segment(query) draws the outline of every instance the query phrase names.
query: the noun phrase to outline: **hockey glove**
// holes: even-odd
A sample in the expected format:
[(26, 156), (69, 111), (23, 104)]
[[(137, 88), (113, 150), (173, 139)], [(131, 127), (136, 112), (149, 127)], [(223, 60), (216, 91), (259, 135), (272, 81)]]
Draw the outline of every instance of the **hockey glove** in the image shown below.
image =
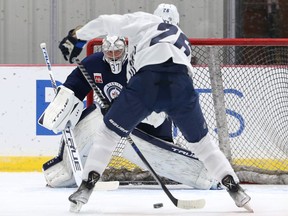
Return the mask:
[(61, 51), (63, 55), (65, 60), (68, 61), (68, 59), (70, 63), (74, 63), (76, 57), (78, 57), (82, 50), (84, 45), (86, 44), (86, 41), (78, 39), (76, 37), (75, 33), (76, 29), (71, 29), (73, 30), (70, 30), (67, 36), (60, 42), (59, 46), (58, 46)]
[(73, 91), (64, 86), (59, 86), (58, 91), (55, 97), (45, 110), (40, 117), (38, 121), (39, 124), (48, 129), (53, 131), (56, 134), (61, 131), (65, 129), (68, 123), (72, 129), (77, 123), (80, 117), (83, 110), (84, 105), (82, 101), (81, 101), (75, 96)]

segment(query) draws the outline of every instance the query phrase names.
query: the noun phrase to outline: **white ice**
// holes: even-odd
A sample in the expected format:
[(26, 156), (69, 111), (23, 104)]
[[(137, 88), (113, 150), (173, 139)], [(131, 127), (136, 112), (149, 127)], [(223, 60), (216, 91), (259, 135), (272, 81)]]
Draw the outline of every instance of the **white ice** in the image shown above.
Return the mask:
[[(129, 186), (130, 187), (119, 187), (119, 189), (111, 191), (94, 191), (90, 198), (89, 202), (83, 206), (79, 215), (88, 216), (92, 215), (113, 216), (151, 216), (153, 215), (166, 216), (244, 216), (252, 215), (254, 216), (281, 216), (288, 215), (288, 185), (243, 185), (247, 192), (252, 198), (250, 203), (255, 213), (248, 213), (246, 210), (236, 207), (233, 201), (225, 190), (217, 191), (212, 191), (192, 190), (185, 187), (176, 187), (170, 188), (172, 194), (176, 197), (182, 199), (191, 199), (206, 198), (206, 205), (203, 209), (195, 210), (185, 210), (176, 208), (171, 202), (164, 192), (158, 186), (146, 187), (142, 188)], [(76, 189), (54, 189), (45, 187), (45, 181), (42, 173), (0, 173), (0, 215), (3, 216), (55, 216), (78, 215), (69, 211), (69, 202), (67, 198)], [(163, 203), (164, 207), (157, 209), (153, 208), (153, 203)]]

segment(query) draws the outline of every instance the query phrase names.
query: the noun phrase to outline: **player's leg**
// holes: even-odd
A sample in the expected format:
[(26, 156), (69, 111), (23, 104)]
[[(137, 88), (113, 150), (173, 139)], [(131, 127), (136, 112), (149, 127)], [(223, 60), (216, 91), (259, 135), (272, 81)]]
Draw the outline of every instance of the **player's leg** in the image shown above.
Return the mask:
[(95, 132), (94, 142), (89, 152), (84, 168), (82, 177), (83, 181), (78, 190), (71, 195), (69, 199), (72, 204), (70, 210), (76, 212), (80, 211), (82, 205), (87, 203), (95, 185), (104, 171), (110, 160), (113, 152), (120, 138), (128, 135), (136, 125), (152, 112), (144, 108), (141, 103), (140, 98), (133, 90), (124, 88), (104, 117), (103, 121), (97, 122), (98, 128)]
[(107, 127), (122, 137), (125, 137), (130, 134), (133, 129), (145, 118), (151, 114), (152, 110), (147, 108), (142, 102), (143, 92), (139, 93), (139, 92), (135, 86), (130, 84), (135, 82), (132, 81), (140, 75), (135, 75), (128, 83), (129, 87), (123, 89), (109, 110), (104, 117), (104, 121)]
[(231, 165), (216, 143), (211, 137), (208, 132), (208, 129), (199, 102), (199, 97), (192, 84), (193, 83), (179, 77), (175, 82), (181, 82), (185, 89), (177, 94), (177, 87), (173, 91), (178, 99), (172, 100), (178, 106), (176, 110), (172, 108), (168, 110), (168, 114), (181, 131), (186, 139), (190, 142), (189, 146), (191, 151), (203, 162), (210, 175), (223, 184), (226, 188), (238, 207), (244, 207), (244, 205), (250, 201), (250, 198), (239, 185), (239, 180)]
[(83, 171), (82, 182), (79, 188), (73, 194), (69, 196), (69, 201), (71, 202), (71, 206), (70, 211), (79, 212), (83, 204), (87, 203), (91, 194), (96, 183), (100, 178), (100, 177), (109, 163), (113, 152), (120, 138), (118, 135), (106, 127), (103, 121), (94, 122), (94, 124), (97, 124), (97, 130), (93, 131), (95, 132), (93, 138), (93, 144), (90, 149), (88, 155)]

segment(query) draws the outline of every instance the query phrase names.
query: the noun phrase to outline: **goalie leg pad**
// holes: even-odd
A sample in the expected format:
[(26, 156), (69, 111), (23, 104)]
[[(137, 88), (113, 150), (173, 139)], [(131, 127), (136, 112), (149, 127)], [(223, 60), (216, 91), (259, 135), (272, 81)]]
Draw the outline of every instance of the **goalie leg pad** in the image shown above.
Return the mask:
[[(205, 167), (203, 163), (193, 156), (191, 152), (185, 149), (178, 147), (173, 144), (168, 142), (152, 136), (140, 130), (136, 129), (131, 134), (132, 139), (134, 140), (138, 147), (154, 169), (159, 175), (170, 179), (183, 184), (199, 189), (210, 189), (213, 185), (215, 181), (209, 176)], [(126, 158), (140, 167), (146, 170), (146, 167), (132, 148), (129, 144), (124, 147), (123, 151), (122, 156)]]
[(69, 89), (64, 86), (59, 86), (57, 92), (57, 93), (54, 99), (48, 106), (44, 112), (41, 116), (38, 121), (39, 124), (48, 129), (53, 131), (55, 133), (62, 131), (66, 128), (67, 124), (72, 128), (76, 125), (81, 115), (84, 106), (82, 101), (81, 101), (75, 96), (73, 91)]
[[(95, 141), (95, 136), (97, 136), (96, 132), (98, 129), (98, 122), (102, 121), (103, 117), (99, 109), (95, 109), (95, 106), (92, 110), (91, 106), (84, 110), (80, 120), (73, 130), (74, 134), (75, 142), (79, 151), (81, 161), (84, 167), (89, 152), (92, 145)], [(47, 162), (43, 166), (43, 172), (48, 186), (55, 187), (55, 188), (62, 187), (76, 187), (76, 183), (74, 179), (69, 159), (69, 157), (67, 153), (67, 149), (63, 141), (61, 144), (64, 150), (59, 152), (58, 156)], [(57, 157), (57, 162), (50, 162), (55, 159)]]
[[(43, 169), (44, 176), (47, 183), (47, 186), (55, 188), (68, 187), (75, 187), (77, 186), (74, 178), (73, 175), (69, 161), (65, 161), (61, 159), (57, 156), (51, 160), (46, 163), (51, 163), (49, 167), (45, 169)], [(53, 162), (52, 164), (51, 162), (52, 160)], [(70, 166), (69, 168), (67, 167)]]

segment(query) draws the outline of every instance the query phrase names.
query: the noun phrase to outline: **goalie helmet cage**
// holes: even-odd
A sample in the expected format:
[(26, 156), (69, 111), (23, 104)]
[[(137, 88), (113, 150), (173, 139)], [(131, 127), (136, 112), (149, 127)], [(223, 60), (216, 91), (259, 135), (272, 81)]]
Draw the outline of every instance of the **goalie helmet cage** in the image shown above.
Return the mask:
[[(288, 72), (288, 39), (280, 38), (276, 39), (264, 38), (256, 38), (250, 39), (246, 38), (232, 39), (226, 39), (189, 39), (192, 46), (192, 55), (191, 62), (194, 70), (192, 76), (195, 88), (200, 96), (200, 102), (211, 134), (219, 144), (222, 150), (231, 163), (241, 182), (268, 184), (288, 184)], [(121, 157), (121, 150), (125, 144), (125, 139), (122, 139), (114, 152), (114, 157), (106, 171), (117, 171), (119, 167), (129, 171), (135, 169), (135, 165)], [(97, 51), (101, 51), (101, 45), (102, 39), (98, 38), (90, 41), (87, 45), (87, 56)], [(187, 149), (187, 143), (179, 131), (175, 138), (176, 144)], [(93, 96), (91, 92), (87, 97), (87, 105), (93, 103)], [(125, 178), (125, 174), (121, 170), (121, 176)]]

